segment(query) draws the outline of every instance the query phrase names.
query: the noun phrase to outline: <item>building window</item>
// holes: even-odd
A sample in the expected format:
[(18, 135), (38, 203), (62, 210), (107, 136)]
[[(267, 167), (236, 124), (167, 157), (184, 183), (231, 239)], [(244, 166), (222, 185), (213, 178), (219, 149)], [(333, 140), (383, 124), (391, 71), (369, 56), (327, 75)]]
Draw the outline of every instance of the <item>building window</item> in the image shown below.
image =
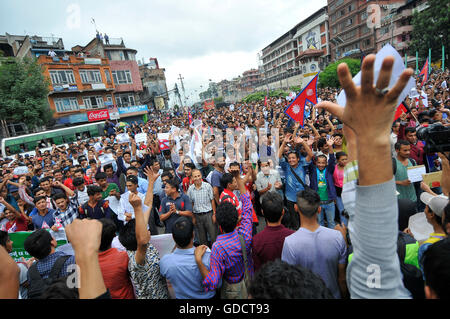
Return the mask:
[(129, 70), (126, 70), (122, 71), (112, 71), (113, 78), (116, 85), (119, 84), (132, 84), (131, 72)]
[(58, 112), (62, 112), (75, 111), (79, 110), (79, 105), (77, 99), (73, 97), (74, 98), (59, 98), (54, 100), (55, 105), (57, 113)]
[(353, 21), (353, 18), (349, 18), (347, 21), (346, 26), (348, 26), (352, 25)]
[(81, 70), (79, 71), (82, 82), (83, 83), (102, 83), (101, 75), (99, 70)]
[(64, 84), (74, 84), (76, 83), (74, 78), (73, 71), (71, 70), (51, 70), (49, 71), (51, 79), (53, 85)]
[(133, 94), (116, 94), (115, 96), (117, 107), (128, 107), (136, 105), (135, 102), (135, 100)]
[(88, 97), (83, 97), (83, 100), (85, 105), (87, 109), (97, 109), (102, 108), (106, 105), (104, 105), (104, 101), (102, 96), (90, 96)]

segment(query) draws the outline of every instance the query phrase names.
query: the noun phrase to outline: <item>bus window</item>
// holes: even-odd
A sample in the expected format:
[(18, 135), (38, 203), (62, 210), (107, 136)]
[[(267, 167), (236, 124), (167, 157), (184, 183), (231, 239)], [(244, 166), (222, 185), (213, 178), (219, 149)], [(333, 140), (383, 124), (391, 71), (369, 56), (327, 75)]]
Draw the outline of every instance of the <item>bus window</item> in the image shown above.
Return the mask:
[(70, 143), (74, 142), (75, 138), (74, 135), (66, 135), (64, 136), (63, 137), (64, 143)]
[(63, 137), (61, 136), (59, 137), (54, 137), (53, 139), (53, 143), (57, 145), (63, 144), (64, 143), (63, 141)]

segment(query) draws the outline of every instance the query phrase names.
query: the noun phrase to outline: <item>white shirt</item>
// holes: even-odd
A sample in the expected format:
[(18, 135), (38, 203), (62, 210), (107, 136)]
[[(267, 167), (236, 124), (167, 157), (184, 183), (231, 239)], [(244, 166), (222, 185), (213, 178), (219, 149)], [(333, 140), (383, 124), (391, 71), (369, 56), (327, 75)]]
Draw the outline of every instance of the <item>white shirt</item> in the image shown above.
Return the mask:
[(87, 188), (86, 185), (83, 191), (81, 191), (77, 189), (78, 202), (80, 206), (87, 202), (89, 199), (89, 197), (87, 193)]
[[(127, 192), (121, 195), (120, 203), (122, 210), (122, 211), (118, 213), (118, 219), (124, 221), (125, 221), (125, 213), (132, 213), (132, 218), (135, 218), (134, 209), (132, 205), (131, 205), (129, 201), (129, 197), (131, 193), (128, 190)], [(145, 211), (150, 208), (144, 204), (145, 195), (139, 192), (138, 191), (137, 195), (141, 198), (142, 204), (142, 209), (144, 213)]]

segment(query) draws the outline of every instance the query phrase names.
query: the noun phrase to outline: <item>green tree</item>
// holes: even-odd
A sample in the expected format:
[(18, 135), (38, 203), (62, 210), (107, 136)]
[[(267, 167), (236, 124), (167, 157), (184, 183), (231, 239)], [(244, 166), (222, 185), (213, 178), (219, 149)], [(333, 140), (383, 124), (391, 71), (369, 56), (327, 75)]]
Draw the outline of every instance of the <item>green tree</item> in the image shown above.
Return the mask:
[(319, 74), (319, 87), (323, 88), (324, 87), (336, 87), (334, 88), (340, 87), (340, 85), (337, 74), (337, 69), (338, 65), (345, 62), (348, 66), (352, 75), (353, 76), (357, 74), (360, 70), (360, 60), (348, 58), (344, 58), (329, 65)]
[(52, 118), (52, 113), (48, 105), (47, 96), (49, 92), (49, 82), (42, 73), (41, 67), (35, 60), (27, 59), (20, 60), (16, 59), (0, 65), (0, 118), (7, 122), (14, 123), (23, 122), (30, 128), (46, 125)]
[(424, 61), (429, 54), (429, 48), (431, 48), (431, 61), (437, 61), (442, 59), (442, 45), (444, 45), (446, 53), (447, 51), (448, 53), (449, 41), (448, 35), (450, 31), (450, 22), (449, 18), (450, 0), (429, 0), (428, 3), (429, 7), (427, 9), (420, 12), (414, 10), (412, 21), (413, 30), (411, 34), (410, 50), (409, 54), (415, 56), (417, 50), (420, 59)]

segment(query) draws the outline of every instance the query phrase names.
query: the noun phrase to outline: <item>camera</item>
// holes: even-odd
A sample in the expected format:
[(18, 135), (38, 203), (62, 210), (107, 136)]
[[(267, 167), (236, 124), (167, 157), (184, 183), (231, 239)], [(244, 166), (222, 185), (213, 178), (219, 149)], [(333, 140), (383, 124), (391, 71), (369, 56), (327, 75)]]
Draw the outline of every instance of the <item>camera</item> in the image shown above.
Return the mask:
[(424, 150), (426, 153), (445, 152), (450, 151), (450, 127), (444, 127), (441, 123), (437, 122), (429, 125), (425, 124), (417, 130), (417, 137), (421, 140), (425, 141), (425, 145)]

